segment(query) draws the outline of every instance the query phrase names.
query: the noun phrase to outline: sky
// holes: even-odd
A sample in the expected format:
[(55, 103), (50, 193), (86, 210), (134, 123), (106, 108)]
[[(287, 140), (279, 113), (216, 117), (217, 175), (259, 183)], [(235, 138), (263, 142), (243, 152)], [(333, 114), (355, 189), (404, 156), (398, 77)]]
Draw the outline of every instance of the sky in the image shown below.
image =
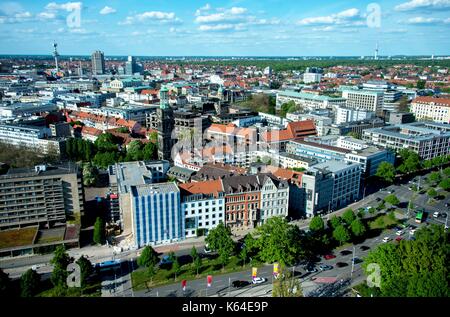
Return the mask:
[(16, 1), (0, 0), (0, 54), (50, 54), (55, 40), (61, 55), (89, 55), (96, 50), (103, 50), (106, 56), (123, 55), (148, 56), (372, 56), (378, 42), (380, 55), (450, 55), (450, 0), (383, 0), (379, 1), (351, 0), (332, 1), (328, 0), (212, 0), (208, 1), (186, 0), (95, 0), (72, 1), (26, 0)]

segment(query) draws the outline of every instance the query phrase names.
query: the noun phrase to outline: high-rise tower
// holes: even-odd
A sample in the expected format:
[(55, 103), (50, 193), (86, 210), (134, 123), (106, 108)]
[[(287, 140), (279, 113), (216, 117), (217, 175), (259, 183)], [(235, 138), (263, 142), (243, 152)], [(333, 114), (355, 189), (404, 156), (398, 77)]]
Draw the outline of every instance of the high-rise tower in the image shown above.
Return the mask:
[(162, 86), (160, 90), (160, 106), (157, 110), (158, 129), (158, 158), (162, 160), (172, 160), (171, 152), (174, 142), (172, 138), (172, 132), (174, 128), (174, 118), (173, 111), (169, 104), (169, 91), (166, 86)]
[(55, 61), (56, 72), (58, 73), (59, 72), (58, 57), (60, 56), (57, 50), (57, 44), (55, 41), (53, 45), (54, 49), (53, 54)]
[(105, 66), (104, 53), (100, 51), (96, 51), (92, 54), (91, 58), (92, 64), (92, 74), (95, 75), (100, 75), (105, 73)]
[(374, 55), (374, 59), (377, 60), (378, 60), (378, 56), (379, 50), (378, 42), (377, 41)]

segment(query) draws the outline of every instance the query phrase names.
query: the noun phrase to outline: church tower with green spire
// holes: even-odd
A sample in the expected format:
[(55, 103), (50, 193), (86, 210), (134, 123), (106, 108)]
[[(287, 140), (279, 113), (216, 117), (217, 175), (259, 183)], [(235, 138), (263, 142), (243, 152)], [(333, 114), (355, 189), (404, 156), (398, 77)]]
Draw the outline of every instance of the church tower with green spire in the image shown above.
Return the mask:
[(166, 86), (162, 86), (160, 90), (160, 106), (157, 110), (158, 126), (158, 158), (162, 160), (167, 160), (171, 161), (171, 150), (175, 141), (172, 138), (172, 132), (174, 129), (174, 116), (173, 111), (169, 103), (169, 91)]

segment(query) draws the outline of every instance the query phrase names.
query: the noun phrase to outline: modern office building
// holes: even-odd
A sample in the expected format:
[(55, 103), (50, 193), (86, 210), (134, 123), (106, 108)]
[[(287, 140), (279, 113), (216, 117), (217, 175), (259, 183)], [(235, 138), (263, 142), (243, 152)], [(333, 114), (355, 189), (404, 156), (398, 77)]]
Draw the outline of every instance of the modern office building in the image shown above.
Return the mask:
[(179, 185), (181, 196), (181, 211), (184, 215), (185, 219), (185, 234), (186, 238), (197, 236), (202, 230), (201, 235), (207, 235), (208, 231), (216, 227), (220, 222), (225, 223), (225, 200), (222, 185), (222, 181), (220, 180), (213, 180), (187, 183)]
[(386, 162), (394, 164), (395, 160), (395, 153), (385, 149), (380, 149), (374, 146), (371, 146), (356, 150), (352, 150), (351, 153), (346, 154), (345, 159), (346, 162), (356, 163), (361, 165), (362, 175), (364, 179), (371, 176), (375, 175), (379, 166), (382, 162)]
[(130, 202), (132, 230), (135, 246), (139, 248), (148, 245), (157, 245), (170, 243), (184, 240), (185, 236), (185, 218), (180, 206), (180, 191), (175, 183), (158, 183), (156, 184), (147, 184), (131, 186), (130, 190)]
[(52, 228), (58, 226), (65, 225), (67, 220), (71, 220), (80, 219), (84, 211), (84, 196), (81, 173), (75, 164), (68, 164), (64, 165), (54, 166), (41, 165), (37, 166), (33, 169), (27, 168), (13, 168), (9, 170), (7, 174), (0, 176), (0, 230), (15, 228), (20, 228), (30, 226), (39, 226), (42, 228)]
[(442, 123), (450, 124), (450, 99), (430, 97), (418, 97), (412, 101), (411, 105), (410, 110), (415, 116), (417, 120), (431, 120), (435, 122)]
[(125, 74), (128, 75), (134, 75), (137, 71), (137, 69), (136, 58), (132, 56), (128, 56), (128, 59), (126, 63), (125, 64)]
[(170, 167), (169, 161), (141, 161), (117, 163), (108, 167), (109, 180), (110, 210), (110, 221), (120, 226), (124, 232), (125, 235), (131, 232), (130, 198), (129, 194), (132, 186), (162, 182), (166, 180), (166, 174)]
[(65, 138), (52, 137), (52, 130), (43, 126), (37, 126), (18, 124), (0, 124), (0, 142), (16, 146), (24, 147), (29, 149), (38, 151), (41, 155), (53, 155), (58, 157), (65, 153)]
[(318, 83), (321, 81), (322, 75), (323, 74), (317, 73), (304, 73), (303, 76), (303, 81), (305, 84), (312, 83)]
[(100, 51), (96, 51), (91, 55), (92, 71), (92, 75), (103, 75), (105, 72), (105, 64), (104, 53)]
[(309, 170), (321, 172), (321, 173), (325, 174), (329, 171), (333, 180), (333, 187), (332, 198), (330, 202), (330, 209), (336, 210), (344, 207), (351, 203), (355, 202), (359, 197), (361, 172), (361, 167), (359, 164), (336, 161), (331, 160), (327, 162), (321, 163), (313, 166)]
[(317, 214), (325, 214), (331, 210), (331, 204), (333, 192), (333, 180), (331, 172), (327, 170), (308, 169), (310, 170), (305, 171), (301, 177), (301, 182), (299, 190), (299, 198), (296, 204), (300, 205), (300, 211), (304, 210), (304, 215), (309, 218), (314, 216)]
[(344, 89), (342, 92), (342, 97), (346, 99), (345, 107), (350, 108), (363, 110), (375, 112), (376, 116), (381, 116), (383, 113), (383, 92), (374, 91), (368, 90)]
[(162, 87), (160, 91), (160, 106), (157, 110), (158, 126), (158, 158), (166, 160), (172, 160), (171, 152), (175, 139), (173, 135), (174, 127), (174, 116), (173, 111), (169, 104), (168, 99), (169, 101), (168, 91), (167, 87)]
[(364, 109), (353, 108), (341, 107), (336, 107), (336, 114), (335, 123), (338, 124), (367, 120), (372, 119), (375, 117), (375, 112), (366, 110)]
[(337, 147), (313, 142), (309, 142), (304, 140), (294, 140), (288, 142), (286, 146), (286, 152), (292, 154), (299, 156), (302, 156), (318, 160), (320, 162), (331, 160), (338, 160), (340, 161), (344, 159), (346, 154), (350, 152), (349, 150)]
[(429, 122), (416, 122), (416, 123), (393, 125), (380, 128), (370, 129), (364, 130), (363, 139), (369, 141), (375, 145), (394, 150), (409, 149), (417, 153), (421, 158), (426, 160), (431, 159), (437, 156), (446, 155), (450, 154), (450, 125), (446, 124)]

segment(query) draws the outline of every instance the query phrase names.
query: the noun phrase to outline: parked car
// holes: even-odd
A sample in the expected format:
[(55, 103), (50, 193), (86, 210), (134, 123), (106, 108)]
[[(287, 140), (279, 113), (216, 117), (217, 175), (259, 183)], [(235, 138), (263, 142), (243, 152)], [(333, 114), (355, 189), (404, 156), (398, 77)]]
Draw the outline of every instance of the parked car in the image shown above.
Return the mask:
[(336, 256), (332, 254), (328, 254), (324, 256), (324, 259), (328, 260), (336, 258)]
[(396, 230), (396, 235), (399, 236), (403, 235), (404, 231), (403, 233), (403, 230), (398, 230), (397, 232)]
[(399, 242), (400, 241), (404, 239), (400, 236), (399, 236), (397, 237), (396, 237), (395, 241)]
[(313, 266), (308, 266), (303, 269), (307, 270), (305, 271), (309, 273), (314, 273), (318, 271), (317, 268), (316, 268)]
[(340, 262), (336, 263), (336, 266), (339, 268), (343, 267), (348, 266), (348, 264), (343, 262)]
[(359, 248), (363, 251), (366, 251), (370, 249), (370, 247), (366, 246), (362, 245), (364, 246), (362, 246)]
[(440, 213), (438, 212), (434, 212), (433, 215), (434, 218), (438, 218), (440, 215)]
[(252, 283), (255, 284), (260, 284), (266, 282), (266, 278), (258, 277), (256, 277), (252, 279)]
[(235, 288), (239, 288), (244, 287), (250, 284), (248, 281), (236, 280), (232, 282), (232, 286)]
[(321, 271), (325, 271), (332, 270), (333, 268), (333, 266), (329, 265), (325, 265), (323, 264), (319, 266), (319, 268)]
[(355, 258), (352, 259), (353, 263), (356, 264), (363, 262), (360, 258), (355, 257)]
[(412, 229), (409, 231), (410, 235), (414, 235), (417, 229), (413, 228), (415, 229)]
[(384, 237), (382, 241), (384, 243), (386, 243), (390, 241), (392, 239), (389, 237)]
[(339, 253), (344, 256), (352, 253), (352, 251), (348, 250), (344, 250)]
[(163, 257), (160, 262), (160, 266), (161, 265), (171, 264), (172, 262), (172, 261), (168, 255), (167, 255), (163, 256)]

